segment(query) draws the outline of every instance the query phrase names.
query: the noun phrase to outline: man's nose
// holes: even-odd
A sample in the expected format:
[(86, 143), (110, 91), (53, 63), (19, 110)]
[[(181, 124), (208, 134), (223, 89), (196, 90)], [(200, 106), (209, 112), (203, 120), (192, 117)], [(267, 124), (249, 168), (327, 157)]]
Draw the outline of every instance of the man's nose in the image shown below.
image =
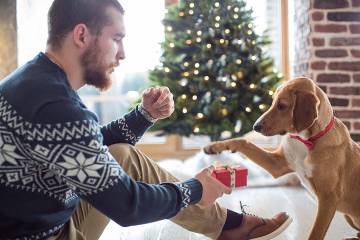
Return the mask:
[(120, 51), (119, 50), (116, 56), (116, 59), (119, 60), (124, 60), (125, 58), (125, 54), (123, 50)]

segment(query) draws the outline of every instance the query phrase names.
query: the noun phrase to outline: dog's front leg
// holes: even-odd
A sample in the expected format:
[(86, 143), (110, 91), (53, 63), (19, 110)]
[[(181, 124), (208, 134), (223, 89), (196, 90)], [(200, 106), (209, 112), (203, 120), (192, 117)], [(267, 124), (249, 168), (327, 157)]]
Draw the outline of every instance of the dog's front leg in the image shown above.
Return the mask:
[(240, 152), (266, 170), (275, 177), (281, 176), (292, 171), (289, 167), (287, 162), (284, 156), (281, 148), (273, 152), (267, 151), (253, 144), (245, 139), (239, 138), (215, 142), (211, 143), (204, 148), (205, 153), (210, 154), (215, 154), (227, 150), (234, 152)]
[(310, 235), (309, 240), (320, 240), (324, 239), (327, 231), (336, 211), (336, 205), (337, 199), (335, 194), (331, 194), (317, 193), (318, 199), (318, 208), (316, 218)]

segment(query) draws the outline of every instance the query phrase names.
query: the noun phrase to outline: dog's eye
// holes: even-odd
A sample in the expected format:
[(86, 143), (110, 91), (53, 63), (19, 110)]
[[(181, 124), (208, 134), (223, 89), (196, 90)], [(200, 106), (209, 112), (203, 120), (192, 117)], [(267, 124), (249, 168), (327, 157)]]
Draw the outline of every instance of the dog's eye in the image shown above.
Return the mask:
[(278, 103), (277, 105), (277, 109), (280, 111), (284, 111), (285, 110), (287, 106), (286, 105), (282, 103)]

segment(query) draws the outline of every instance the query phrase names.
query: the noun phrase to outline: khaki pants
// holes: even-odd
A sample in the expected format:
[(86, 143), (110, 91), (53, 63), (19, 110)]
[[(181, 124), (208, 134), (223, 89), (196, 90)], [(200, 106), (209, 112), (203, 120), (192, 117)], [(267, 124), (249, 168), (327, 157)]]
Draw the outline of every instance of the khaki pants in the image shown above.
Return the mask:
[[(174, 182), (178, 180), (166, 171), (161, 168), (148, 157), (133, 146), (128, 144), (117, 144), (110, 146), (111, 154), (128, 174), (130, 176), (137, 181), (149, 183)], [(107, 217), (98, 211), (85, 201), (81, 201), (79, 205), (70, 220), (60, 232), (56, 236), (49, 238), (53, 240), (98, 240), (109, 221)], [(202, 209), (195, 205), (193, 205), (181, 211), (174, 217), (170, 220), (186, 229), (203, 234), (210, 238), (215, 239), (219, 236), (226, 219), (226, 209), (222, 208), (217, 203), (206, 209)]]

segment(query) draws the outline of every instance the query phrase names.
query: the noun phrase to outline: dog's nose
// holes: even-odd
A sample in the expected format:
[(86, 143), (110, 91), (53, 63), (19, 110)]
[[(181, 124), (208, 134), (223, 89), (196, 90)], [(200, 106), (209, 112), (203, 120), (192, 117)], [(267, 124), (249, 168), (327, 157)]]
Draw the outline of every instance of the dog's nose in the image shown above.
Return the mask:
[(261, 132), (261, 131), (263, 127), (261, 123), (255, 123), (253, 127), (253, 129), (257, 132)]

